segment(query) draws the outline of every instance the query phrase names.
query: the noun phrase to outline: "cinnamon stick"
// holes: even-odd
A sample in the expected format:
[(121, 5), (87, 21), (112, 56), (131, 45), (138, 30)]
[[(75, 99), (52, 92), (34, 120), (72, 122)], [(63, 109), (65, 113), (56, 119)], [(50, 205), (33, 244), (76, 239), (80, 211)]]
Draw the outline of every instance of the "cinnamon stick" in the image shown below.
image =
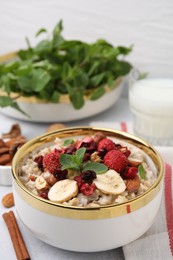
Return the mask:
[(32, 259), (30, 257), (24, 241), (18, 225), (14, 214), (13, 211), (9, 211), (8, 213), (5, 213), (2, 215), (8, 229), (13, 245), (16, 255), (17, 259), (20, 260), (28, 260)]

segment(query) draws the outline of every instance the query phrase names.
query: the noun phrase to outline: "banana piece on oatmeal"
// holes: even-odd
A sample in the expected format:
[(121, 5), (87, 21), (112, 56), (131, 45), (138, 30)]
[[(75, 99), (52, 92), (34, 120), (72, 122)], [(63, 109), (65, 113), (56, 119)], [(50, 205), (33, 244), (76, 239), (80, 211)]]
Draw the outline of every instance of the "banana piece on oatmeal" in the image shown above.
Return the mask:
[(50, 201), (61, 203), (68, 201), (74, 197), (78, 194), (78, 187), (77, 182), (73, 180), (66, 179), (64, 180), (59, 181), (53, 185), (50, 189), (48, 193), (48, 197)]
[(97, 175), (97, 178), (94, 182), (97, 188), (98, 189), (102, 192), (106, 194), (110, 194), (115, 195), (121, 194), (126, 188), (126, 186), (123, 180), (119, 174), (114, 170), (110, 170), (103, 174)]

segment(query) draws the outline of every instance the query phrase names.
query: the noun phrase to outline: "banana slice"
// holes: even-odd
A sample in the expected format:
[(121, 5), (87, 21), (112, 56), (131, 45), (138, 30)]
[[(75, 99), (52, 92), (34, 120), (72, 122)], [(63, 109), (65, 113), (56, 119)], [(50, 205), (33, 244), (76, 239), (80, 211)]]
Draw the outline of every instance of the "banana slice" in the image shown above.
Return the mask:
[(73, 180), (66, 179), (57, 182), (51, 187), (48, 193), (48, 197), (50, 201), (61, 203), (68, 201), (72, 198), (76, 196), (78, 193), (78, 187), (77, 182)]
[(97, 188), (98, 189), (102, 192), (106, 194), (116, 195), (120, 194), (125, 191), (126, 187), (126, 186), (123, 180), (117, 172), (113, 170), (109, 170), (104, 174), (97, 175), (97, 178), (94, 182)]

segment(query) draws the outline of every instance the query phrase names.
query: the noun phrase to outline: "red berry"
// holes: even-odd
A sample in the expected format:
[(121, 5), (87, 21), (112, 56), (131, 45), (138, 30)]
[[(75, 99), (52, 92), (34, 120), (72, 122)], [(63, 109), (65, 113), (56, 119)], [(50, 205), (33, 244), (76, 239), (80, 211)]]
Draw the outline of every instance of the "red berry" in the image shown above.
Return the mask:
[(97, 151), (99, 152), (103, 150), (106, 150), (107, 152), (111, 150), (115, 150), (116, 148), (116, 147), (115, 143), (111, 140), (107, 138), (105, 138), (101, 140), (100, 141), (98, 144)]
[(35, 163), (36, 161), (38, 168), (42, 170), (43, 168), (43, 156), (41, 155), (39, 156), (37, 156), (34, 160)]
[(138, 171), (138, 168), (136, 167), (129, 167), (125, 173), (124, 176), (124, 178), (129, 179), (134, 179), (135, 178)]
[(77, 183), (78, 184), (78, 188), (80, 188), (82, 184), (83, 183), (82, 178), (81, 176), (75, 176), (74, 179)]
[(89, 143), (93, 142), (93, 138), (89, 136), (87, 136), (85, 137), (76, 143), (76, 148), (77, 150), (82, 147), (85, 145), (83, 144), (91, 144)]
[(47, 192), (43, 192), (39, 194), (41, 195), (40, 196), (45, 199), (48, 199), (48, 193)]
[(96, 186), (93, 182), (90, 186), (88, 183), (83, 183), (80, 188), (80, 190), (85, 196), (89, 196), (93, 194)]
[(43, 159), (43, 165), (44, 169), (48, 170), (50, 173), (54, 174), (59, 166), (60, 166), (59, 157), (59, 153), (56, 152), (58, 151), (54, 151), (54, 152), (49, 153), (44, 156)]
[(118, 172), (119, 173), (120, 173), (126, 169), (128, 162), (127, 158), (121, 151), (117, 150), (112, 150), (110, 151), (105, 155), (103, 160), (105, 165), (109, 167), (109, 169), (112, 169)]

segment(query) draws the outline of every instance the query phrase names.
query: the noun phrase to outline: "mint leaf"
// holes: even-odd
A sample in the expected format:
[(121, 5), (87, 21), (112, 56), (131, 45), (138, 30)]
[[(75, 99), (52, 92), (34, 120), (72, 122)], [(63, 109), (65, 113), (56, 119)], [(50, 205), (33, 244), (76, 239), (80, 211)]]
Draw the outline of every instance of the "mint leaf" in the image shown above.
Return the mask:
[(146, 180), (146, 172), (142, 164), (141, 163), (138, 167), (138, 172), (140, 176), (140, 178)]
[(79, 170), (79, 165), (75, 162), (74, 157), (73, 155), (67, 154), (61, 154), (60, 157), (60, 162), (62, 166), (62, 170), (68, 169), (72, 169)]
[(72, 139), (66, 139), (63, 144), (63, 146), (67, 146), (74, 143), (74, 140)]
[(75, 162), (79, 165), (81, 165), (83, 161), (84, 155), (86, 151), (86, 149), (87, 148), (83, 147), (79, 149), (78, 149), (75, 154), (74, 156), (75, 160)]
[(11, 98), (7, 96), (0, 96), (0, 107), (7, 107), (9, 106), (17, 110), (28, 117), (29, 117), (28, 114), (25, 113), (19, 106), (17, 102), (16, 102)]
[(105, 173), (108, 169), (108, 168), (105, 164), (96, 162), (89, 162), (85, 164), (83, 168), (83, 171), (92, 170), (95, 172), (97, 173), (95, 174), (101, 174)]

